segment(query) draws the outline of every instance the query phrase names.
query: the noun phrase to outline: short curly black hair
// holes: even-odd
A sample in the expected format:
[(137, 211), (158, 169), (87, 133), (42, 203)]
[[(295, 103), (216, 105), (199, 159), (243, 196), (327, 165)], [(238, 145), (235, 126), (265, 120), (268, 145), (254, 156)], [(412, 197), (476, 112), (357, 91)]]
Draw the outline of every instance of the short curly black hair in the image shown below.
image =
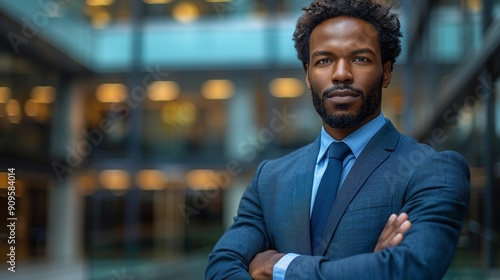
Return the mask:
[(365, 21), (373, 25), (377, 30), (379, 37), (381, 49), (382, 62), (391, 61), (393, 69), (396, 59), (401, 54), (401, 42), (400, 38), (403, 36), (400, 30), (401, 26), (397, 15), (391, 12), (389, 7), (384, 6), (372, 0), (314, 0), (309, 7), (303, 7), (304, 13), (297, 21), (296, 28), (293, 35), (294, 45), (298, 55), (299, 60), (301, 60), (305, 69), (309, 62), (310, 49), (309, 48), (309, 42), (311, 34), (314, 28), (321, 23), (326, 20), (340, 16), (354, 17)]

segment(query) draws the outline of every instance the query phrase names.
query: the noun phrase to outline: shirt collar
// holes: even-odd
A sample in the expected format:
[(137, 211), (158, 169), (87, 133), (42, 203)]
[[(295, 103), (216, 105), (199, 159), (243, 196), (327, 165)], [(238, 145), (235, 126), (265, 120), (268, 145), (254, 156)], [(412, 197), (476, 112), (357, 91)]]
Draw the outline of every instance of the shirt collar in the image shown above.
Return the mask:
[[(371, 139), (382, 127), (386, 123), (386, 119), (384, 117), (382, 112), (377, 117), (364, 125), (350, 134), (345, 138), (341, 141), (349, 146), (355, 158), (359, 158), (358, 157), (366, 145)], [(317, 159), (316, 164), (318, 164), (324, 157), (327, 150), (331, 143), (336, 142), (341, 142), (336, 140), (326, 132), (323, 125), (320, 134), (320, 148)]]

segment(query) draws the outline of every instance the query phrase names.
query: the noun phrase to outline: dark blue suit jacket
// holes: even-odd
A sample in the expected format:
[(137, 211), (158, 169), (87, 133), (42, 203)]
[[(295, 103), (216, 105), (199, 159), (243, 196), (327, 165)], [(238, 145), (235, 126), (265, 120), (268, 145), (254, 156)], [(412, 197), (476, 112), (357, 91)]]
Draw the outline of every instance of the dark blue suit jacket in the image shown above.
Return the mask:
[[(319, 140), (282, 158), (263, 162), (258, 168), (241, 201), (234, 223), (221, 238), (210, 255), (206, 275), (206, 279), (251, 279), (247, 271), (249, 263), (257, 253), (270, 249), (283, 253), (297, 253), (302, 255), (293, 260), (287, 270), (285, 279), (441, 279), (446, 272), (453, 257), (470, 199), (469, 169), (464, 159), (458, 153), (449, 151), (438, 153), (428, 146), (418, 143), (412, 138), (401, 134), (388, 122), (370, 141), (357, 159), (342, 185), (328, 220), (321, 247), (312, 249), (310, 244), (309, 219), (313, 175), (320, 144)], [(391, 213), (407, 212), (413, 226), (406, 234), (402, 243), (397, 246), (373, 253), (379, 236)]]

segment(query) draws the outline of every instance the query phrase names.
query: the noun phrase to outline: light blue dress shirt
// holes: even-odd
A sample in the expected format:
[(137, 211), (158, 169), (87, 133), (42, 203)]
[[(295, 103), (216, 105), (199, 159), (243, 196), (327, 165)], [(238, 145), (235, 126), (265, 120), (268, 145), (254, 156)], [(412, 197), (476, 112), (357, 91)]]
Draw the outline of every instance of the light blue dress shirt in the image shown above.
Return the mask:
[[(350, 147), (351, 153), (343, 160), (343, 167), (339, 189), (356, 160), (367, 144), (371, 139), (382, 127), (387, 122), (382, 113), (381, 114), (346, 137), (342, 141)], [(325, 130), (323, 126), (320, 133), (320, 147), (316, 163), (313, 181), (311, 200), (310, 214), (312, 213), (314, 202), (322, 176), (326, 169), (328, 161), (325, 155), (329, 147), (332, 142), (340, 142), (331, 137)], [(288, 266), (298, 254), (292, 253), (288, 253), (276, 263), (273, 269), (273, 279), (278, 280), (283, 280)]]

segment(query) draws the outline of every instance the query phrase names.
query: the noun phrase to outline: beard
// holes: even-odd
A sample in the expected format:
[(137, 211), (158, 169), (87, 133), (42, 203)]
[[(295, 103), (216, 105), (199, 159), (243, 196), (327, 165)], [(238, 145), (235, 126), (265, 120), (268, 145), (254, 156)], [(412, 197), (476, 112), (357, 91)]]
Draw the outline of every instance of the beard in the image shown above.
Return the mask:
[[(379, 84), (379, 85), (371, 90), (367, 95), (362, 90), (354, 88), (349, 85), (345, 84), (336, 85), (324, 91), (321, 95), (311, 86), (312, 101), (315, 109), (325, 123), (332, 128), (339, 129), (350, 128), (360, 124), (379, 109), (381, 104), (383, 78)], [(356, 93), (361, 97), (362, 104), (358, 111), (354, 114), (348, 113), (344, 113), (332, 114), (326, 109), (325, 102), (328, 94), (336, 90), (345, 90), (347, 89)], [(340, 104), (335, 106), (338, 110), (344, 110), (349, 108), (352, 104)]]

